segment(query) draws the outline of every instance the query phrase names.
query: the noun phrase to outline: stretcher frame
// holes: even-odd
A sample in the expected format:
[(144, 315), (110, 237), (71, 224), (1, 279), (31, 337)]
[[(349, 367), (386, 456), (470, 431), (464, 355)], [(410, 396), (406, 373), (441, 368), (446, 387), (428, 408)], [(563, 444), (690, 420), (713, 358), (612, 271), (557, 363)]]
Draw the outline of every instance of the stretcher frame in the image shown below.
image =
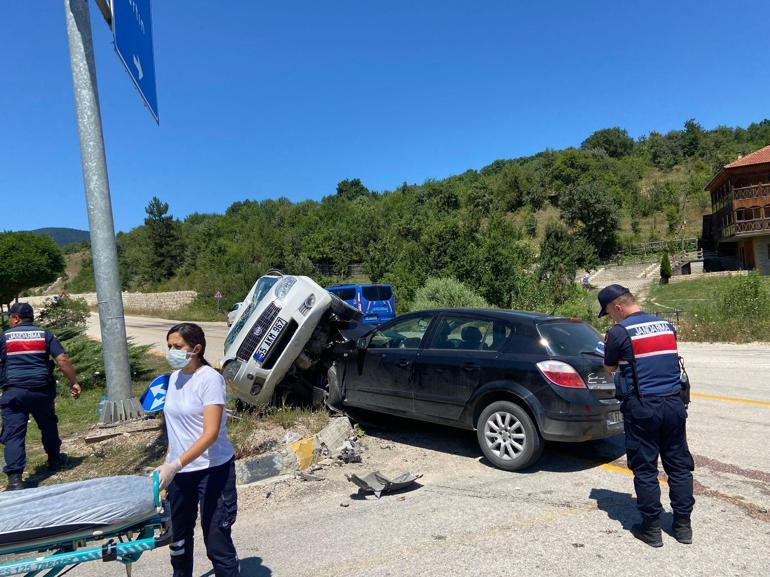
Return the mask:
[[(171, 540), (170, 508), (165, 500), (161, 500), (158, 473), (153, 472), (153, 486), (156, 514), (142, 521), (125, 526), (115, 525), (96, 530), (84, 531), (43, 539), (39, 539), (7, 549), (0, 549), (0, 555), (16, 555), (34, 552), (53, 552), (46, 555), (0, 563), (0, 577), (22, 574), (26, 577), (53, 577), (63, 575), (80, 564), (91, 561), (119, 561), (125, 566), (127, 575), (131, 576), (131, 567), (141, 556), (144, 552), (167, 545)], [(91, 543), (105, 540), (105, 544), (88, 546)]]

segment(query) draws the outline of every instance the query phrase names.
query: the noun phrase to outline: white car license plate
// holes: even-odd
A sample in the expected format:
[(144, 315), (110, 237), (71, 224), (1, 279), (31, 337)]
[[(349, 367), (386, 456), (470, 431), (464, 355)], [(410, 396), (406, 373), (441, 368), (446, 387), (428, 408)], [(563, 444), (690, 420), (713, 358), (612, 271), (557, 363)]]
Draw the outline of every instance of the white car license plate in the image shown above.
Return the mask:
[(623, 417), (621, 411), (613, 411), (608, 413), (607, 414), (606, 421), (608, 426), (611, 425), (615, 425), (623, 422)]
[(278, 318), (271, 327), (267, 335), (263, 340), (261, 344), (254, 353), (253, 358), (259, 362), (264, 362), (270, 349), (277, 340), (287, 323), (284, 319)]

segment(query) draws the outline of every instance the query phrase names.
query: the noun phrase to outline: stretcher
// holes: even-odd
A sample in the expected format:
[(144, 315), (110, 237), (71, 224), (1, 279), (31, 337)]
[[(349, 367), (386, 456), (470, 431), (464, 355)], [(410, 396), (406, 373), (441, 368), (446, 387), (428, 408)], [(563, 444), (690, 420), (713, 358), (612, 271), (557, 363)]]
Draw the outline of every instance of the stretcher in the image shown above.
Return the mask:
[(17, 575), (48, 577), (61, 576), (80, 564), (91, 561), (118, 561), (125, 566), (127, 575), (131, 575), (131, 566), (145, 552), (168, 544), (171, 538), (169, 509), (166, 502), (161, 500), (157, 472), (152, 477), (120, 476), (103, 478), (11, 492), (0, 493), (0, 576)]

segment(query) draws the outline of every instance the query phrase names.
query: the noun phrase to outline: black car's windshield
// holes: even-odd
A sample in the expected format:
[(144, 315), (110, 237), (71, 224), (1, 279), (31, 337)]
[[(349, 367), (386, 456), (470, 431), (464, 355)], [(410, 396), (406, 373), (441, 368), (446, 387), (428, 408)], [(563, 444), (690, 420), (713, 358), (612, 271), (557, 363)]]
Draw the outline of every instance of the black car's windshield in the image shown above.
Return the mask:
[(599, 347), (602, 340), (598, 332), (587, 323), (574, 321), (551, 321), (538, 324), (538, 329), (546, 347), (552, 354), (562, 356), (574, 356), (584, 354), (592, 354), (601, 355)]

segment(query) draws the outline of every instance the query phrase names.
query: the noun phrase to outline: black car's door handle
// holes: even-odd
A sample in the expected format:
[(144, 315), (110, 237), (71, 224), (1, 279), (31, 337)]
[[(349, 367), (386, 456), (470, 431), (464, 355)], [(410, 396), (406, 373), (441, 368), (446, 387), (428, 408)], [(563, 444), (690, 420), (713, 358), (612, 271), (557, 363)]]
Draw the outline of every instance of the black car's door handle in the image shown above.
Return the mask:
[(466, 364), (461, 368), (466, 371), (471, 372), (479, 369), (480, 367), (479, 365), (473, 364)]
[(397, 364), (398, 367), (404, 368), (408, 367), (411, 363), (407, 360), (400, 360)]

